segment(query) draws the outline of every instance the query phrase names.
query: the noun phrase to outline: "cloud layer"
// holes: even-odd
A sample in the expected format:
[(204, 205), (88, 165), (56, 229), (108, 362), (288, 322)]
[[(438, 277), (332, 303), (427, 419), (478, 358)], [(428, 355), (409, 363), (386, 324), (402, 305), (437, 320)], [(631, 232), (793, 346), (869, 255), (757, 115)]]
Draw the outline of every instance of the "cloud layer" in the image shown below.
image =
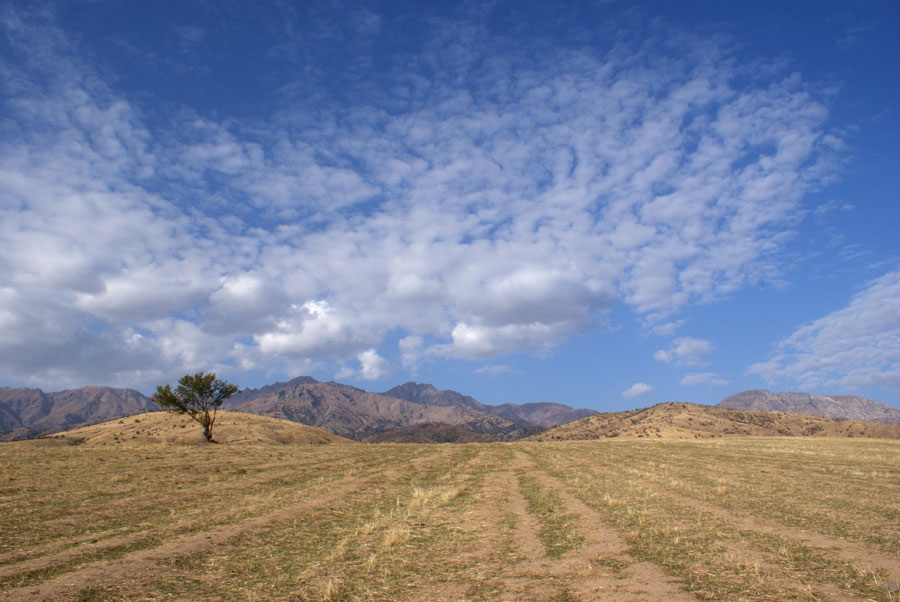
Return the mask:
[(864, 387), (900, 387), (900, 269), (896, 269), (869, 283), (867, 287), (856, 295), (847, 306), (801, 327), (777, 345), (775, 353), (768, 361), (751, 366), (750, 372), (761, 375), (773, 382), (786, 381), (799, 382), (808, 387), (826, 387), (842, 390), (852, 390)]
[[(0, 358), (4, 377), (48, 386), (93, 382), (147, 386), (197, 368), (295, 374), (321, 362), (347, 366), (364, 378), (379, 378), (390, 370), (389, 356), (413, 370), (424, 357), (491, 358), (514, 352), (547, 353), (570, 336), (593, 329), (614, 302), (622, 302), (668, 333), (667, 318), (689, 303), (716, 299), (778, 270), (774, 256), (800, 216), (799, 199), (825, 179), (837, 140), (826, 131), (827, 112), (797, 76), (770, 65), (739, 65), (723, 43), (660, 30), (641, 43), (624, 41), (605, 51), (545, 49), (537, 39), (529, 52), (468, 22), (439, 22), (419, 53), (342, 96), (318, 88), (313, 94), (286, 81), (268, 113), (237, 120), (179, 105), (165, 115), (118, 90), (49, 19), (7, 12), (3, 23), (13, 52), (2, 64), (4, 122), (0, 156)], [(679, 339), (666, 357), (689, 364), (709, 350), (681, 351), (690, 339)], [(819, 349), (821, 336), (805, 330), (786, 344), (798, 350)], [(771, 361), (783, 371), (802, 364), (779, 356)], [(384, 28), (375, 15), (364, 30), (377, 36)], [(391, 332), (402, 335), (397, 349), (382, 348)], [(271, 53), (288, 52), (275, 41)], [(836, 330), (822, 323), (816, 333)]]

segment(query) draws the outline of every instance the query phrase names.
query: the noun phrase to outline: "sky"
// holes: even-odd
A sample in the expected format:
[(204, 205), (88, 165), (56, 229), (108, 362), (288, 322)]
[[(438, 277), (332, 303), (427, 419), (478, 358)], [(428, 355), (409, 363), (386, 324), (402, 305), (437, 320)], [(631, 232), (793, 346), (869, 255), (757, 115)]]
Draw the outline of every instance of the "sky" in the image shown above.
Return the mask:
[(58, 390), (88, 385), (132, 387), (148, 392), (187, 373), (210, 370), (244, 389), (306, 375), (380, 392), (410, 380), (456, 390), (488, 403), (552, 401), (604, 411), (643, 407), (665, 401), (712, 403), (746, 389), (860, 395), (900, 408), (900, 18), (900, 4), (886, 1), (708, 2), (279, 2), (72, 0), (58, 3), (5, 2), (0, 13), (0, 385)]

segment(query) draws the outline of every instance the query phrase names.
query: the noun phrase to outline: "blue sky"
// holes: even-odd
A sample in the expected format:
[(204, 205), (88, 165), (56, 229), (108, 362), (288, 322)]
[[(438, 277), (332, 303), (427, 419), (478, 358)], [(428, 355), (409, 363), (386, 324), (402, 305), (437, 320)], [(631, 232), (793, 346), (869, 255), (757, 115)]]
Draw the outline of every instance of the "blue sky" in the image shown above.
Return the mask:
[(863, 395), (900, 408), (900, 151), (900, 41), (900, 10), (895, 2), (661, 2), (285, 3), (72, 1), (56, 3), (6, 3), (0, 12), (0, 384), (53, 390), (96, 383), (150, 390), (189, 371), (210, 370), (246, 388), (306, 374), (380, 391), (410, 379), (460, 391), (487, 403), (556, 401), (605, 411), (676, 400), (710, 403), (749, 388)]

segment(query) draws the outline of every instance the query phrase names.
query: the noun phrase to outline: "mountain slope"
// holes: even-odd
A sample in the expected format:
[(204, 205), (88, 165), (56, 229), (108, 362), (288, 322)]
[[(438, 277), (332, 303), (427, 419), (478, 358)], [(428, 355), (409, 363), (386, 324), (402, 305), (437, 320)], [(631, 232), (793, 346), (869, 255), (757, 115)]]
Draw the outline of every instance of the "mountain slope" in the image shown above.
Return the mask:
[(890, 425), (900, 426), (900, 411), (889, 406), (865, 398), (853, 396), (831, 396), (789, 392), (773, 393), (766, 390), (749, 390), (723, 399), (717, 406), (724, 408), (757, 411), (775, 411), (854, 420), (862, 420)]
[[(51, 435), (51, 439), (79, 444), (100, 445), (147, 443), (194, 444), (205, 445), (201, 427), (188, 416), (175, 414), (171, 412), (158, 411), (131, 416)], [(236, 412), (218, 411), (213, 434), (215, 441), (222, 444), (249, 443), (290, 444), (313, 444), (354, 443), (346, 439), (320, 429), (270, 417)]]
[(284, 383), (278, 383), (259, 389), (248, 389), (237, 394), (226, 403), (229, 409), (277, 417), (325, 429), (345, 437), (358, 440), (393, 429), (427, 423), (442, 423), (507, 440), (530, 434), (534, 430), (501, 417), (454, 405), (439, 406), (415, 403), (391, 396), (367, 392), (351, 386), (333, 382), (322, 383), (306, 376)]
[(452, 406), (460, 407), (501, 417), (521, 425), (544, 428), (565, 423), (598, 413), (592, 410), (577, 409), (561, 404), (545, 402), (520, 404), (507, 403), (497, 406), (482, 404), (473, 398), (451, 390), (439, 390), (430, 384), (408, 382), (382, 393), (384, 394), (420, 404), (448, 407)]
[(133, 389), (91, 386), (51, 393), (37, 389), (0, 387), (0, 440), (21, 439), (78, 427), (156, 409), (148, 397)]
[(514, 421), (539, 427), (551, 427), (564, 424), (589, 416), (597, 414), (597, 411), (586, 409), (577, 409), (561, 404), (549, 402), (533, 402), (535, 403), (515, 404), (509, 403), (496, 406), (488, 406), (492, 414), (504, 417)]
[(535, 441), (570, 440), (587, 440), (618, 437), (627, 438), (662, 438), (669, 439), (690, 438), (707, 438), (725, 436), (811, 436), (866, 437), (900, 439), (900, 427), (865, 422), (777, 412), (755, 412), (684, 403), (664, 403), (648, 408), (623, 412), (599, 414), (553, 428), (528, 438)]
[(499, 440), (493, 436), (450, 425), (438, 423), (425, 423), (411, 426), (397, 428), (368, 436), (362, 442), (369, 443), (452, 443), (494, 442)]

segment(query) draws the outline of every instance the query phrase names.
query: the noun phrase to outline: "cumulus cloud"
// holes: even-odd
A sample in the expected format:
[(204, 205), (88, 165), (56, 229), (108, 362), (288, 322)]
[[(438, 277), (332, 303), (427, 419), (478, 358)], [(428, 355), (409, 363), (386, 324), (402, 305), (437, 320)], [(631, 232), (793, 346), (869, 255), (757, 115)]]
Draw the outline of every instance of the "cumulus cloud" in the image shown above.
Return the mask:
[(628, 389), (622, 393), (622, 398), (629, 399), (652, 392), (654, 389), (652, 386), (642, 382), (639, 382), (634, 384)]
[(392, 372), (393, 367), (389, 362), (379, 355), (375, 349), (369, 349), (357, 355), (360, 365), (360, 369), (359, 373), (360, 377), (366, 380), (378, 380), (386, 376)]
[(684, 365), (698, 365), (704, 363), (704, 356), (711, 354), (715, 347), (711, 341), (689, 337), (682, 337), (674, 340), (668, 349), (656, 351), (653, 356), (657, 361), (669, 364)]
[(706, 372), (702, 373), (691, 373), (682, 378), (680, 382), (681, 386), (688, 386), (706, 384), (716, 386), (724, 386), (729, 384), (728, 380), (721, 377), (716, 373), (710, 372)]
[[(518, 49), (500, 37), (476, 35), (467, 22), (440, 22), (414, 63), (379, 74), (362, 95), (319, 99), (313, 112), (300, 82), (280, 88), (266, 114), (240, 121), (181, 107), (166, 119), (117, 88), (81, 57), (89, 55), (46, 17), (22, 18), (13, 14), (4, 21), (12, 51), (3, 63), (4, 133), (0, 141), (0, 321), (0, 366), (5, 377), (59, 385), (83, 384), (88, 380), (146, 386), (196, 365), (284, 370), (313, 361), (367, 363), (362, 372), (379, 375), (378, 352), (388, 333), (399, 332), (402, 363), (412, 371), (423, 356), (487, 359), (514, 352), (548, 353), (568, 337), (593, 329), (614, 302), (622, 301), (665, 333), (681, 323), (668, 317), (691, 302), (716, 299), (770, 272), (772, 259), (801, 213), (797, 201), (826, 178), (833, 145), (825, 127), (827, 112), (796, 75), (739, 66), (723, 44), (664, 31), (638, 48), (623, 43), (609, 52)], [(710, 351), (710, 343), (686, 338), (661, 354), (662, 361), (691, 364)], [(376, 15), (366, 14), (356, 25), (370, 37), (390, 28)], [(180, 39), (200, 47), (212, 36), (185, 30)], [(677, 61), (661, 47), (680, 44)]]
[(881, 386), (895, 387), (900, 385), (900, 268), (869, 282), (865, 288), (854, 296), (847, 306), (801, 327), (776, 345), (774, 354), (766, 361), (750, 366), (748, 373), (758, 374), (773, 382), (783, 381), (800, 382), (806, 387), (827, 387), (848, 390), (862, 387)]

